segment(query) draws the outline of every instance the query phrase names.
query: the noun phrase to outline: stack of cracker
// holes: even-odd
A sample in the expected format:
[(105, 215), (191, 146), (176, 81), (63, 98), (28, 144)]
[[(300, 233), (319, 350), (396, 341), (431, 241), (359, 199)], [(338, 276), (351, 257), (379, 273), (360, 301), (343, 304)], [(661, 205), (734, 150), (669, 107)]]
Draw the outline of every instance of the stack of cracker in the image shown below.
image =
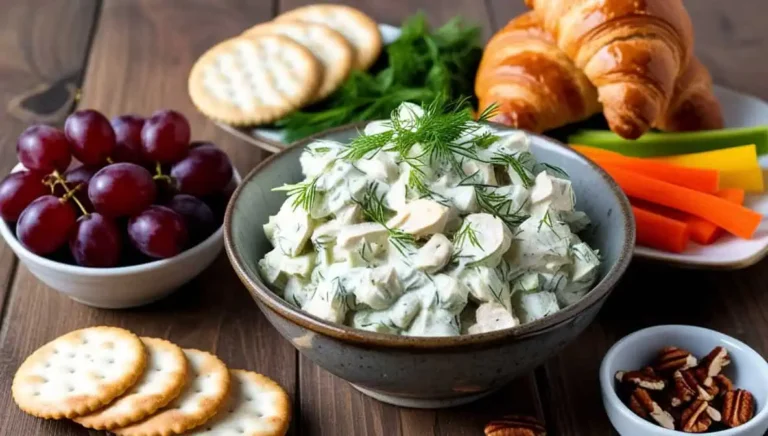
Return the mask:
[(359, 10), (347, 6), (327, 4), (306, 6), (284, 13), (271, 22), (259, 24), (247, 30), (241, 35), (218, 44), (205, 53), (192, 68), (188, 83), (189, 93), (195, 106), (209, 118), (235, 125), (255, 125), (271, 123), (306, 105), (322, 100), (338, 89), (353, 68), (366, 70), (377, 60), (382, 48), (382, 41), (376, 22)]
[(288, 396), (277, 383), (259, 374), (241, 370), (230, 370), (213, 354), (193, 349), (183, 349), (163, 339), (139, 337), (124, 329), (112, 327), (92, 327), (71, 332), (48, 343), (29, 356), (18, 370), (13, 380), (12, 393), (15, 401), (23, 411), (35, 416), (50, 419), (71, 419), (87, 428), (110, 431), (120, 436), (167, 436), (180, 434), (264, 436), (281, 436), (286, 433), (290, 419), (290, 404)]

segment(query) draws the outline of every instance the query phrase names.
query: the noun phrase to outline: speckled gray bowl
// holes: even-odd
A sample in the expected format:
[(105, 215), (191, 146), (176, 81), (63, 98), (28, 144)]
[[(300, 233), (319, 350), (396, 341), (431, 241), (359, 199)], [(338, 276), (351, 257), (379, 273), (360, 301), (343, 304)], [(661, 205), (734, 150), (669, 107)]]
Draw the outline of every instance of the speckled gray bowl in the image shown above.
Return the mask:
[[(232, 197), (225, 218), (225, 248), (235, 270), (263, 312), (276, 329), (304, 355), (326, 370), (350, 382), (359, 390), (381, 401), (408, 407), (433, 408), (463, 404), (491, 393), (516, 377), (526, 373), (557, 353), (588, 326), (629, 264), (634, 246), (635, 230), (628, 200), (611, 179), (600, 169), (569, 148), (542, 136), (532, 136), (532, 152), (538, 159), (563, 168), (571, 177), (578, 199), (578, 207), (591, 217), (593, 225), (582, 237), (600, 251), (603, 259), (600, 282), (581, 301), (549, 317), (515, 328), (477, 335), (442, 338), (405, 337), (362, 331), (324, 321), (294, 308), (269, 289), (258, 275), (257, 262), (272, 248), (261, 228), (271, 214), (275, 214), (285, 199), (285, 193), (270, 191), (274, 187), (301, 180), (299, 156), (304, 146), (316, 136), (268, 159), (248, 174)], [(345, 142), (356, 136), (359, 126), (349, 126), (326, 132), (318, 137)]]

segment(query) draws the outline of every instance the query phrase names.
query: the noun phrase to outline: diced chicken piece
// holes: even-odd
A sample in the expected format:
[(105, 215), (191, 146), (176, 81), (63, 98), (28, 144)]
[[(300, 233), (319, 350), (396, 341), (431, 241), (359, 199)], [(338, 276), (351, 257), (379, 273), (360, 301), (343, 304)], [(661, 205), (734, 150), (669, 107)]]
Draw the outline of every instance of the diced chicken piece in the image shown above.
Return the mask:
[(571, 267), (571, 281), (562, 289), (556, 290), (556, 296), (561, 307), (565, 307), (577, 302), (587, 294), (593, 286), (598, 277), (600, 261), (598, 255), (584, 242), (573, 245), (571, 249), (573, 258), (573, 264)]
[(591, 223), (591, 221), (587, 215), (587, 214), (582, 211), (563, 211), (559, 213), (560, 217), (570, 228), (573, 233), (579, 233), (586, 229)]
[(467, 303), (469, 290), (466, 286), (454, 278), (444, 274), (437, 274), (432, 278), (437, 291), (440, 307), (454, 314), (458, 314), (463, 310)]
[(316, 290), (310, 299), (304, 305), (301, 309), (312, 315), (324, 320), (336, 323), (343, 323), (347, 312), (346, 296), (343, 290), (339, 284), (340, 280), (324, 280), (319, 283)]
[(299, 158), (303, 174), (308, 178), (312, 178), (323, 173), (338, 156), (340, 151), (346, 146), (335, 141), (319, 140), (308, 145)]
[(551, 292), (517, 292), (512, 299), (512, 303), (515, 313), (519, 316), (522, 323), (528, 323), (540, 319), (558, 312), (560, 308), (558, 304), (556, 295)]
[(501, 278), (495, 269), (484, 266), (469, 267), (460, 273), (458, 280), (468, 288), (471, 296), (478, 302), (485, 302), (496, 301), (506, 307), (510, 307), (510, 290), (509, 283)]
[(359, 329), (380, 333), (398, 334), (399, 330), (397, 327), (392, 324), (387, 311), (380, 311), (363, 310), (356, 312), (352, 318), (352, 326)]
[(397, 117), (401, 125), (406, 128), (415, 127), (415, 123), (418, 119), (424, 115), (424, 111), (419, 105), (412, 103), (408, 102), (404, 102), (396, 109), (397, 113)]
[(516, 235), (509, 249), (504, 256), (509, 264), (514, 265), (521, 269), (528, 269), (545, 272), (554, 272), (571, 263), (569, 248), (573, 237), (567, 224), (558, 221), (554, 212), (544, 218), (530, 217), (518, 227)]
[(497, 185), (497, 181), (496, 179), (493, 165), (475, 160), (466, 160), (462, 165), (462, 170), (466, 176), (472, 176), (471, 182), (486, 185)]
[(467, 215), (462, 227), (453, 239), (459, 238), (455, 242), (459, 259), (471, 265), (484, 265), (493, 268), (499, 264), (503, 255), (509, 248), (512, 241), (512, 234), (504, 222), (492, 215), (484, 213)]
[(520, 153), (529, 152), (529, 137), (524, 131), (513, 131), (508, 133), (500, 133), (499, 138), (495, 143), (488, 147), (488, 151), (491, 153), (498, 153), (511, 156), (518, 156)]
[(339, 231), (337, 241), (338, 246), (345, 249), (354, 249), (360, 243), (364, 241), (370, 243), (384, 244), (387, 242), (388, 232), (386, 228), (380, 224), (367, 222), (345, 226)]
[(480, 305), (476, 311), (476, 324), (469, 327), (468, 332), (471, 334), (477, 334), (495, 331), (515, 327), (520, 324), (519, 320), (506, 308), (502, 305), (496, 302), (487, 302)]
[(405, 208), (406, 204), (407, 188), (407, 180), (402, 180), (402, 178), (398, 180), (398, 181), (391, 185), (389, 190), (385, 196), (385, 200), (388, 208), (395, 211), (399, 211)]
[(448, 336), (457, 336), (460, 332), (457, 316), (448, 311), (441, 309), (435, 309), (423, 308), (413, 321), (409, 329), (403, 334), (411, 336), (439, 337)]
[(280, 289), (284, 288), (285, 282), (285, 277), (280, 267), (282, 259), (284, 256), (278, 247), (265, 254), (265, 255), (258, 263), (258, 265), (262, 278), (268, 283)]
[(364, 269), (359, 275), (359, 281), (353, 289), (358, 304), (364, 304), (375, 310), (380, 310), (387, 309), (403, 292), (403, 288), (394, 268), (390, 266), (383, 266), (371, 269)]
[(453, 250), (453, 246), (450, 240), (444, 234), (438, 233), (430, 238), (428, 242), (417, 251), (414, 266), (418, 269), (432, 274), (437, 272), (444, 268), (450, 260)]
[(367, 123), (363, 131), (363, 135), (370, 136), (386, 132), (392, 130), (392, 126), (391, 121), (387, 120), (378, 120)]
[(285, 300), (299, 308), (301, 308), (309, 298), (313, 289), (311, 286), (311, 281), (297, 276), (288, 277), (283, 296)]
[(362, 159), (355, 162), (355, 166), (371, 178), (387, 183), (391, 183), (398, 178), (399, 172), (397, 164), (391, 156), (383, 151), (376, 154), (376, 155), (369, 159)]
[(405, 329), (409, 327), (413, 320), (422, 308), (421, 295), (417, 292), (408, 292), (400, 297), (392, 306), (389, 310), (389, 316), (393, 324), (401, 329)]
[(391, 228), (397, 228), (418, 238), (422, 238), (434, 234), (443, 232), (446, 224), (449, 213), (449, 208), (441, 204), (431, 200), (425, 199), (419, 199), (407, 204), (395, 217), (393, 217), (386, 225)]
[(306, 243), (314, 228), (314, 222), (303, 208), (299, 207), (294, 208), (292, 204), (293, 200), (289, 198), (282, 206), (275, 218), (272, 236), (276, 247), (280, 248), (285, 255), (290, 256), (295, 256), (300, 254), (304, 249)]
[(355, 203), (344, 206), (336, 212), (336, 219), (340, 224), (345, 225), (355, 224), (361, 222), (362, 218), (362, 212), (361, 208), (358, 204)]
[(530, 199), (535, 205), (546, 204), (549, 209), (555, 211), (572, 211), (575, 206), (575, 195), (570, 181), (550, 176), (546, 171), (542, 171), (536, 176), (535, 183), (531, 191)]
[(281, 257), (280, 268), (282, 271), (290, 276), (299, 276), (308, 278), (315, 264), (316, 253), (312, 252), (294, 257), (286, 256)]

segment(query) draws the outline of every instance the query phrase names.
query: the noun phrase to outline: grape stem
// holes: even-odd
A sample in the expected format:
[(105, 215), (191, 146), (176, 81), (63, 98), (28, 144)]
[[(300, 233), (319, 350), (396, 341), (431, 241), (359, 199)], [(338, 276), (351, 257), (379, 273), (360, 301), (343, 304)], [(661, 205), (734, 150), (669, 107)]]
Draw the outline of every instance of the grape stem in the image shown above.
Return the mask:
[(79, 184), (72, 189), (70, 189), (65, 180), (58, 170), (54, 170), (53, 173), (46, 177), (45, 184), (51, 187), (52, 193), (54, 192), (55, 186), (60, 184), (65, 189), (65, 194), (61, 197), (60, 201), (65, 202), (69, 200), (73, 200), (85, 216), (89, 215), (88, 211), (75, 195), (82, 187), (83, 183)]
[(161, 180), (167, 182), (169, 185), (172, 184), (173, 180), (170, 175), (166, 175), (162, 173), (162, 167), (160, 162), (156, 162), (155, 169), (156, 173), (157, 174), (153, 176), (153, 180)]

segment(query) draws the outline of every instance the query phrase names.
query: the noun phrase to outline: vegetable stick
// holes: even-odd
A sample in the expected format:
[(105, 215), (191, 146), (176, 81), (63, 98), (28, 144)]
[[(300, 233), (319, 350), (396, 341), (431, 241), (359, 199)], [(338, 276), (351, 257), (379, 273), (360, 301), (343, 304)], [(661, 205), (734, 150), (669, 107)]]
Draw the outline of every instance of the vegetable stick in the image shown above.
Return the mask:
[(649, 177), (710, 194), (716, 193), (719, 189), (719, 172), (715, 170), (686, 167), (643, 159), (618, 156), (599, 155), (592, 156), (588, 154), (586, 155), (601, 167), (610, 166), (621, 168), (639, 173)]
[(636, 226), (637, 244), (656, 249), (677, 253), (685, 251), (688, 242), (689, 232), (687, 224), (649, 211), (635, 206), (632, 207), (635, 218)]
[[(666, 207), (657, 205), (639, 200), (632, 199), (632, 204), (650, 211), (657, 214), (668, 217), (687, 224), (690, 232), (690, 239), (695, 242), (702, 245), (710, 245), (720, 238), (724, 232), (721, 228), (710, 222), (698, 217)], [(745, 191), (737, 189), (726, 189), (718, 192), (716, 195), (735, 204), (742, 205), (745, 197)]]
[(720, 188), (738, 188), (753, 192), (762, 192), (764, 188), (763, 174), (758, 162), (756, 149), (755, 145), (749, 145), (706, 152), (652, 159), (663, 162), (688, 167), (714, 169), (720, 171)]
[(733, 128), (707, 131), (664, 133), (649, 132), (636, 140), (626, 140), (609, 131), (597, 130), (581, 130), (567, 137), (569, 143), (583, 144), (619, 152), (625, 155), (639, 157), (664, 156), (700, 152), (755, 143), (759, 155), (768, 154), (768, 126)]
[(758, 213), (715, 196), (707, 194), (654, 179), (640, 174), (615, 167), (605, 169), (628, 196), (637, 198), (692, 214), (707, 220), (735, 235), (746, 239), (751, 238), (762, 220), (762, 216)]

